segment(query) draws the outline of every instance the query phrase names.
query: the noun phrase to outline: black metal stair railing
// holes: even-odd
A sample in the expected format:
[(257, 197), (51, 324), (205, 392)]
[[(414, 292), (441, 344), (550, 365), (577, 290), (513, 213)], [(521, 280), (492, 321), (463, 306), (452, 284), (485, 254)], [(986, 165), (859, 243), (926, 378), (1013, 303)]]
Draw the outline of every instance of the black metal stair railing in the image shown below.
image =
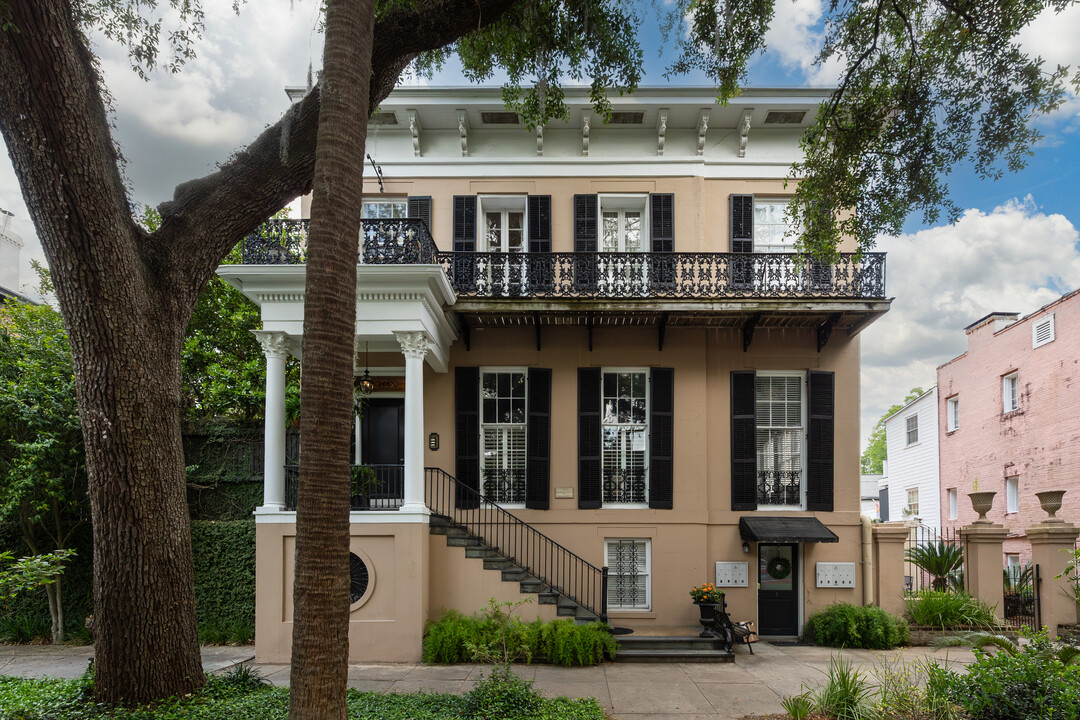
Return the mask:
[(426, 502), (432, 513), (448, 518), (452, 524), (463, 529), (540, 580), (554, 591), (568, 598), (603, 622), (607, 622), (607, 601), (608, 567), (598, 568), (518, 518), (439, 468), (426, 468)]

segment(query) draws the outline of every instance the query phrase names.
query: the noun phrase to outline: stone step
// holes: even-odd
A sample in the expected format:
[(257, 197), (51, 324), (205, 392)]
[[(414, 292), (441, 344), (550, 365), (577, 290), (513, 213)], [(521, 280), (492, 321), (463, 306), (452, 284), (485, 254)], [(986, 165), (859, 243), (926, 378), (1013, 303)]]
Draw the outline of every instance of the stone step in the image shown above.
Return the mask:
[(542, 592), (538, 594), (538, 604), (545, 605), (557, 604), (560, 596), (557, 592)]
[(465, 547), (465, 554), (467, 558), (473, 558), (496, 559), (500, 557), (496, 551), (487, 547)]
[(704, 638), (689, 636), (645, 636), (628, 635), (617, 637), (621, 649), (626, 650), (661, 652), (684, 650), (723, 651), (724, 646), (722, 640), (711, 638)]
[(506, 570), (514, 567), (512, 562), (504, 558), (497, 556), (493, 558), (484, 559), (484, 568), (488, 570)]
[(501, 575), (503, 581), (514, 582), (519, 582), (529, 577), (529, 574), (523, 569), (511, 564), (511, 567), (502, 570)]
[(447, 535), (447, 545), (455, 547), (478, 547), (482, 546), (482, 542), (477, 538), (469, 536), (459, 536)]
[(616, 656), (615, 662), (632, 663), (636, 662), (661, 663), (734, 663), (734, 654), (719, 650), (663, 650), (629, 649), (625, 650), (620, 648)]

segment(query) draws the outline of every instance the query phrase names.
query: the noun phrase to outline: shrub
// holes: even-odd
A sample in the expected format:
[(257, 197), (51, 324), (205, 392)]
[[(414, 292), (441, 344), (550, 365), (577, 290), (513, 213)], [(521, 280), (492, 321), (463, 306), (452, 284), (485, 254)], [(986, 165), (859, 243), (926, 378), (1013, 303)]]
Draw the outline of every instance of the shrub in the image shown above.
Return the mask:
[(990, 653), (976, 647), (976, 659), (963, 674), (941, 671), (931, 678), (932, 687), (938, 688), (953, 702), (960, 706), (968, 716), (976, 720), (1010, 720), (1014, 718), (1069, 719), (1080, 717), (1080, 674), (1076, 665), (1063, 662), (1065, 655), (1049, 641), (1045, 632), (1028, 635), (1028, 642), (1022, 645), (998, 643), (998, 652)]
[(252, 520), (237, 521), (193, 521), (191, 526), (197, 615), (201, 642), (212, 644), (249, 644), (254, 636), (255, 598), (255, 529)]
[(994, 608), (972, 596), (963, 593), (936, 591), (923, 591), (906, 599), (907, 614), (915, 624), (942, 628), (964, 626), (989, 627), (997, 624)]
[(861, 607), (845, 603), (837, 603), (809, 616), (804, 626), (803, 637), (816, 644), (833, 647), (880, 649), (890, 649), (907, 641), (908, 626), (898, 618), (877, 607), (869, 606)]
[(429, 623), (425, 635), (423, 650), (423, 662), (431, 664), (447, 664), (489, 660), (502, 653), (502, 638), (506, 638), (505, 658), (512, 662), (543, 662), (566, 666), (594, 665), (614, 658), (617, 651), (617, 644), (606, 627), (599, 623), (576, 625), (569, 619), (546, 621), (538, 619), (528, 624), (516, 618), (501, 621), (493, 617), (490, 611), (472, 616), (465, 616), (456, 611), (449, 611), (440, 621)]
[(831, 658), (826, 685), (818, 690), (806, 690), (800, 695), (782, 699), (782, 706), (796, 720), (808, 717), (811, 711), (825, 717), (840, 720), (873, 720), (878, 716), (873, 701), (874, 691), (861, 671), (855, 669), (850, 662), (838, 655)]
[(469, 720), (501, 720), (514, 717), (533, 718), (544, 699), (532, 687), (533, 683), (517, 676), (509, 666), (497, 666), (465, 696), (463, 716)]

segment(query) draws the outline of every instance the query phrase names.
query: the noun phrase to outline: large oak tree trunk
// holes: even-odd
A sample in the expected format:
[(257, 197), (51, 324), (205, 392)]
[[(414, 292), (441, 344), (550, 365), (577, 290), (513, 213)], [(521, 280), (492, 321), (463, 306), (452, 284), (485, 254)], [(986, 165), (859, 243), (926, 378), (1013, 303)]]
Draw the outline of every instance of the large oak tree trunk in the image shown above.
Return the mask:
[(349, 591), (349, 483), (353, 380), (352, 353), (356, 311), (356, 274), (374, 20), (373, 0), (330, 0), (326, 7), (326, 34), (314, 176), (305, 295), (301, 409), (301, 453), (297, 504), (290, 718), (344, 720), (347, 680)]
[(107, 702), (142, 703), (162, 696), (189, 692), (203, 683), (195, 615), (193, 576), (180, 429), (180, 354), (183, 332), (199, 288), (172, 275), (166, 247), (152, 245), (131, 219), (91, 59), (73, 23), (71, 6), (61, 0), (9, 3), (16, 31), (0, 32), (0, 123), (29, 208), (50, 265), (70, 342), (84, 439), (94, 533), (95, 692)]

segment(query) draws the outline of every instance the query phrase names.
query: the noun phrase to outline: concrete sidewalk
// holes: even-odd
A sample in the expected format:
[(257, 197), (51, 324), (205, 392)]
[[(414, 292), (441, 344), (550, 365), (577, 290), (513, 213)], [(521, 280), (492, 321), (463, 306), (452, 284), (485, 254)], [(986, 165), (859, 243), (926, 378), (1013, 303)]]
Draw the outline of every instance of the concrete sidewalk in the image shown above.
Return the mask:
[[(735, 664), (613, 663), (595, 667), (563, 668), (543, 665), (515, 666), (515, 671), (548, 696), (595, 697), (612, 717), (618, 720), (727, 720), (755, 714), (782, 713), (780, 698), (823, 684), (830, 660), (839, 651), (827, 648), (799, 646), (775, 646), (763, 641), (755, 644), (753, 657), (743, 647), (737, 647)], [(382, 692), (467, 692), (490, 667), (474, 665), (432, 666), (405, 664), (352, 665), (349, 669), (349, 685), (360, 690)], [(0, 675), (74, 677), (82, 673), (92, 653), (91, 647), (0, 646)], [(844, 650), (843, 655), (871, 676), (874, 665), (886, 658), (913, 661), (931, 658), (951, 664), (967, 664), (973, 657), (970, 650), (954, 648), (937, 650), (920, 647), (890, 651)], [(204, 647), (203, 654), (204, 667), (211, 672), (253, 659), (252, 647)], [(275, 685), (288, 685), (289, 665), (255, 664), (262, 674)]]

